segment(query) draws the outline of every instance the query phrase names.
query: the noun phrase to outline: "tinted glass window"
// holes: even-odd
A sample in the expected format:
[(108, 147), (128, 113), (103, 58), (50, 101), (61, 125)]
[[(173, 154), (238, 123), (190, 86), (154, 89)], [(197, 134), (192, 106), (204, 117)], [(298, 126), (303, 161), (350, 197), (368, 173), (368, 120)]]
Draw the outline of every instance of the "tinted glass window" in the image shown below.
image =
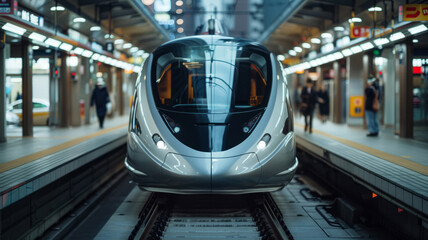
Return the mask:
[(20, 103), (15, 105), (14, 104), (13, 109), (22, 109), (22, 103)]
[(33, 102), (33, 108), (46, 108), (47, 106), (41, 103), (39, 103)]
[(165, 53), (154, 59), (153, 89), (158, 107), (176, 111), (210, 113), (224, 113), (251, 110), (266, 106), (270, 84), (270, 79), (268, 71), (268, 62), (267, 56), (232, 45), (216, 45), (210, 46), (187, 47), (187, 50), (179, 53), (173, 51)]

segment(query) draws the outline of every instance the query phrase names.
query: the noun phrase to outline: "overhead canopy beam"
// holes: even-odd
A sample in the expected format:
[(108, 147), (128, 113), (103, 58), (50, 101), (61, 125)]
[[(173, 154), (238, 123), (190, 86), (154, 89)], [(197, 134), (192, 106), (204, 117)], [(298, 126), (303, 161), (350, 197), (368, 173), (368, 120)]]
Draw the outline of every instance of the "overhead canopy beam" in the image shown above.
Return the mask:
[[(125, 16), (134, 15), (138, 14), (134, 9), (130, 8), (131, 9), (123, 9), (119, 11), (115, 10), (116, 11), (112, 11), (111, 16), (112, 19), (119, 18)], [(100, 20), (107, 19), (108, 19), (109, 15), (109, 13), (107, 12), (102, 12), (100, 18), (102, 19)]]
[(304, 26), (316, 28), (323, 30), (324, 26), (323, 27), (323, 23), (316, 21), (311, 20), (307, 20), (300, 18), (293, 17), (286, 22), (291, 23), (292, 23)]
[(355, 0), (312, 0), (312, 2), (324, 4), (335, 5), (340, 5), (344, 6), (353, 7), (354, 1)]
[(306, 9), (300, 9), (297, 14), (308, 16), (312, 17), (317, 18), (328, 20), (333, 20), (334, 14), (330, 12), (321, 11)]

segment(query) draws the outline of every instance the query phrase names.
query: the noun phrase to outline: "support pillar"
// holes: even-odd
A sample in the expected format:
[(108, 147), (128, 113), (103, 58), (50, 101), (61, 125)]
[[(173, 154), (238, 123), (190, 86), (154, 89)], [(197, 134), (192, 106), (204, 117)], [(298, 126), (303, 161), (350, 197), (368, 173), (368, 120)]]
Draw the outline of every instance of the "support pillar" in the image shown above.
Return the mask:
[(405, 138), (413, 138), (413, 74), (412, 70), (413, 64), (412, 65), (413, 56), (413, 45), (410, 39), (404, 43), (396, 45), (396, 66), (397, 72), (396, 77), (398, 77), (399, 90), (399, 119), (397, 119), (399, 123), (399, 136)]
[(124, 86), (123, 74), (123, 70), (118, 68), (116, 69), (117, 83), (118, 104), (117, 102), (118, 109), (118, 112), (120, 116), (124, 115), (124, 91), (123, 84)]
[(6, 60), (5, 55), (6, 36), (4, 32), (0, 30), (0, 142), (5, 142), (7, 141), (6, 134), (6, 90), (5, 92), (6, 86), (5, 60)]
[(333, 104), (333, 122), (336, 123), (342, 123), (342, 82), (340, 76), (340, 63), (336, 60), (334, 63), (333, 61), (334, 79), (333, 78), (334, 83)]
[[(365, 89), (367, 86), (367, 82), (369, 78), (370, 75), (377, 76), (374, 74), (373, 63), (373, 54), (369, 53), (366, 53), (363, 57), (363, 96), (365, 93)], [(363, 118), (363, 123), (364, 129), (367, 129), (367, 124), (365, 118)], [(379, 112), (378, 113), (379, 115)]]
[(347, 79), (347, 84), (346, 88), (347, 90), (346, 99), (347, 119), (346, 121), (348, 125), (359, 126), (363, 126), (363, 117), (350, 117), (350, 100), (352, 96), (364, 96), (364, 91), (363, 93), (364, 86), (363, 82), (364, 74), (361, 70), (363, 67), (363, 56), (360, 52), (360, 54), (350, 55), (352, 56), (347, 57), (346, 67), (347, 69), (346, 73)]
[(26, 39), (22, 39), (21, 44), (22, 68), (22, 103), (23, 101), (22, 108), (22, 118), (23, 136), (33, 136), (33, 118), (32, 89), (33, 91), (32, 84), (32, 66), (33, 54), (30, 42)]
[(71, 113), (71, 102), (70, 98), (71, 90), (71, 86), (68, 68), (66, 63), (67, 59), (67, 55), (62, 53), (61, 57), (60, 76), (58, 80), (59, 90), (59, 125), (62, 127), (66, 127), (70, 125), (71, 119), (70, 115)]

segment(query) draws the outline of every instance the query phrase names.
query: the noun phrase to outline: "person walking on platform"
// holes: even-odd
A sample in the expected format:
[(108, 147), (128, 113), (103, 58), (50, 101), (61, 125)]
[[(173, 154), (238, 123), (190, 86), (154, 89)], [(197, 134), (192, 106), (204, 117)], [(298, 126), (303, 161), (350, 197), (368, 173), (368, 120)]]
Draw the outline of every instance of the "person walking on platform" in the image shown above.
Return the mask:
[(329, 95), (325, 87), (325, 85), (323, 82), (321, 85), (321, 89), (318, 93), (318, 98), (317, 98), (319, 106), (320, 116), (321, 120), (323, 123), (326, 122), (329, 114)]
[(378, 92), (380, 92), (376, 88), (375, 83), (376, 79), (372, 76), (370, 76), (367, 83), (368, 83), (366, 88), (365, 89), (365, 115), (369, 133), (368, 132), (367, 136), (370, 137), (378, 136), (379, 129), (377, 119), (377, 112), (379, 109)]
[(300, 109), (301, 113), (304, 115), (305, 121), (305, 132), (308, 131), (310, 132), (308, 133), (312, 133), (312, 121), (313, 113), (317, 99), (317, 94), (314, 88), (313, 89), (313, 84), (311, 79), (307, 79), (306, 85), (302, 90), (300, 97), (301, 98)]
[(106, 106), (110, 101), (109, 95), (106, 87), (102, 78), (98, 78), (96, 86), (94, 89), (91, 98), (91, 106), (96, 105), (96, 110), (100, 128), (103, 128), (104, 119), (106, 114), (107, 114), (107, 106)]

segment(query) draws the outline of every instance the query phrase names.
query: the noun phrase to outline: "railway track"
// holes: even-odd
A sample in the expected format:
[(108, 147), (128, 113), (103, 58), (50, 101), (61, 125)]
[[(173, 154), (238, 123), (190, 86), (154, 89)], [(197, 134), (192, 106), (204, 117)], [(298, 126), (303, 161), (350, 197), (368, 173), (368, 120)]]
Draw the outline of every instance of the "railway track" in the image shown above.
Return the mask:
[(175, 239), (201, 239), (205, 240), (224, 239), (252, 239), (256, 240), (279, 239), (293, 239), (284, 221), (282, 214), (269, 194), (227, 195), (197, 195), (189, 196), (185, 195), (163, 194), (155, 193), (150, 196), (140, 212), (138, 222), (128, 239), (166, 240)]

